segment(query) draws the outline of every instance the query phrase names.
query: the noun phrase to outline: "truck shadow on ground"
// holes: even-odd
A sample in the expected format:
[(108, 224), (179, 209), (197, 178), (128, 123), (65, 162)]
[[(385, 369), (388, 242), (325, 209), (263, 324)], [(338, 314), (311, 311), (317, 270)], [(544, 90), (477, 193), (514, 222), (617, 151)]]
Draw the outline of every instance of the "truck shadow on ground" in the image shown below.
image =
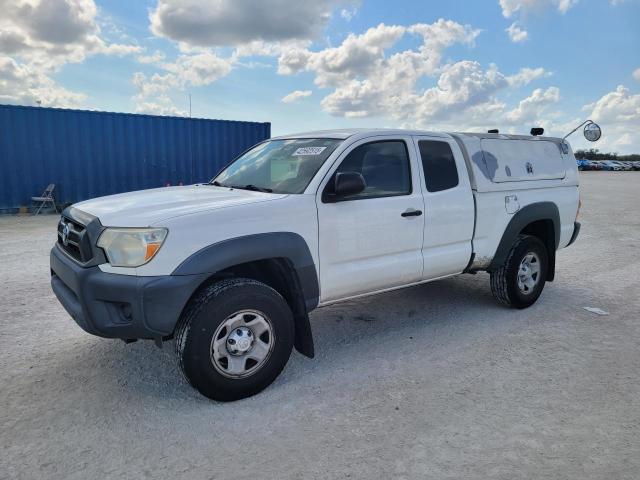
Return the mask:
[[(439, 338), (461, 335), (471, 339), (478, 328), (492, 328), (491, 323), (504, 327), (516, 318), (528, 318), (538, 306), (528, 309), (529, 314), (501, 306), (492, 298), (487, 274), (460, 276), (382, 294), (349, 301), (321, 308), (311, 314), (316, 354), (315, 359), (309, 359), (297, 353), (293, 354), (285, 370), (272, 386), (260, 395), (274, 395), (286, 397), (288, 388), (301, 382), (308, 385), (314, 375), (322, 375), (339, 365), (349, 365), (351, 355), (363, 355), (376, 349), (390, 360), (401, 354), (390, 347), (385, 353), (385, 345), (398, 337), (420, 340), (421, 348), (438, 348)], [(175, 399), (211, 403), (188, 385), (177, 368), (173, 342), (166, 342), (161, 350), (148, 340), (128, 345), (118, 341), (83, 336), (74, 346), (74, 356), (64, 358), (72, 361), (63, 370), (75, 372), (91, 369), (91, 377), (85, 381), (103, 383), (101, 389), (109, 391), (109, 395), (124, 395), (129, 399), (156, 397), (163, 400)]]

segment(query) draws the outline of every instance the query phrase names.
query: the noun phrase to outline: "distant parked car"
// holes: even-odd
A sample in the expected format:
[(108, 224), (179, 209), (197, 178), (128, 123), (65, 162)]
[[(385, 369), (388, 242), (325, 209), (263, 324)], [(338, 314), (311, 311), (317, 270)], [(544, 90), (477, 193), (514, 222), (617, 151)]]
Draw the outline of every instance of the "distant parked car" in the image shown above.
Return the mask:
[(603, 166), (603, 170), (614, 171), (622, 171), (623, 167), (615, 162), (613, 161), (607, 160), (600, 161), (600, 162)]
[(604, 164), (602, 161), (591, 160), (590, 163), (592, 167), (593, 170), (612, 170), (612, 167)]
[(633, 170), (637, 171), (640, 170), (640, 161), (635, 161), (637, 162), (630, 162), (632, 166)]
[(602, 165), (599, 161), (593, 160), (588, 160), (589, 166), (591, 170), (603, 170), (603, 166)]
[(576, 160), (578, 167), (578, 169), (581, 170), (591, 170), (590, 166), (588, 161), (584, 159), (578, 159)]
[(615, 161), (613, 162), (619, 165), (620, 165), (621, 169), (627, 171), (631, 171), (633, 168), (630, 162)]

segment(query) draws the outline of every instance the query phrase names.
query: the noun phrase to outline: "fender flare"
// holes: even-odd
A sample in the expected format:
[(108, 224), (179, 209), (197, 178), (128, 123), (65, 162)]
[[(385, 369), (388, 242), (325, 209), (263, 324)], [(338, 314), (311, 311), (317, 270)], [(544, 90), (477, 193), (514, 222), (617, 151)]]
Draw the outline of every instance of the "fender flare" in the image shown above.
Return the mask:
[(171, 275), (213, 275), (230, 267), (254, 261), (278, 258), (288, 259), (293, 269), (292, 286), (294, 292), (299, 292), (300, 304), (294, 309), (295, 331), (295, 346), (299, 352), (309, 357), (314, 357), (314, 348), (308, 312), (316, 308), (319, 302), (319, 283), (314, 261), (306, 241), (299, 234), (291, 232), (271, 232), (250, 235), (228, 239), (205, 247), (189, 256), (173, 271)]
[(554, 227), (554, 235), (545, 241), (549, 255), (549, 269), (548, 280), (552, 282), (555, 272), (555, 253), (559, 246), (561, 229), (559, 210), (556, 204), (552, 202), (538, 202), (527, 205), (518, 211), (509, 222), (504, 232), (491, 262), (487, 270), (491, 271), (496, 269), (503, 265), (505, 261), (517, 235), (528, 225), (533, 222), (543, 220), (551, 220)]

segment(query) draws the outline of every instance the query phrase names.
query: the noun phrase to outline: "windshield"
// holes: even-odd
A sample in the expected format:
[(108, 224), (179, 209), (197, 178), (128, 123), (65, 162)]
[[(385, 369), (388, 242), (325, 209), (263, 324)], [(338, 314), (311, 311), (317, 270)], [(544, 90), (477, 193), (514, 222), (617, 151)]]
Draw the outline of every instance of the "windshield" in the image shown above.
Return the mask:
[(342, 141), (338, 139), (292, 139), (288, 140), (275, 140), (267, 141), (258, 145), (242, 155), (216, 176), (212, 182), (214, 185), (277, 193), (298, 194), (304, 191), (323, 163)]

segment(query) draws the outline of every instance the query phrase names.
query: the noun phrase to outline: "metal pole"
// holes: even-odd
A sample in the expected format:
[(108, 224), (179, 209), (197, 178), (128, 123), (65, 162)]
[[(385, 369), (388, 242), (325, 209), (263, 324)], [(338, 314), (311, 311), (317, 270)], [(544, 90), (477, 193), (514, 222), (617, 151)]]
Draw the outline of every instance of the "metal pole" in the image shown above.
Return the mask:
[(590, 124), (595, 123), (591, 120), (586, 120), (562, 138), (562, 143), (564, 143), (565, 139), (576, 131), (581, 127), (586, 124)]

